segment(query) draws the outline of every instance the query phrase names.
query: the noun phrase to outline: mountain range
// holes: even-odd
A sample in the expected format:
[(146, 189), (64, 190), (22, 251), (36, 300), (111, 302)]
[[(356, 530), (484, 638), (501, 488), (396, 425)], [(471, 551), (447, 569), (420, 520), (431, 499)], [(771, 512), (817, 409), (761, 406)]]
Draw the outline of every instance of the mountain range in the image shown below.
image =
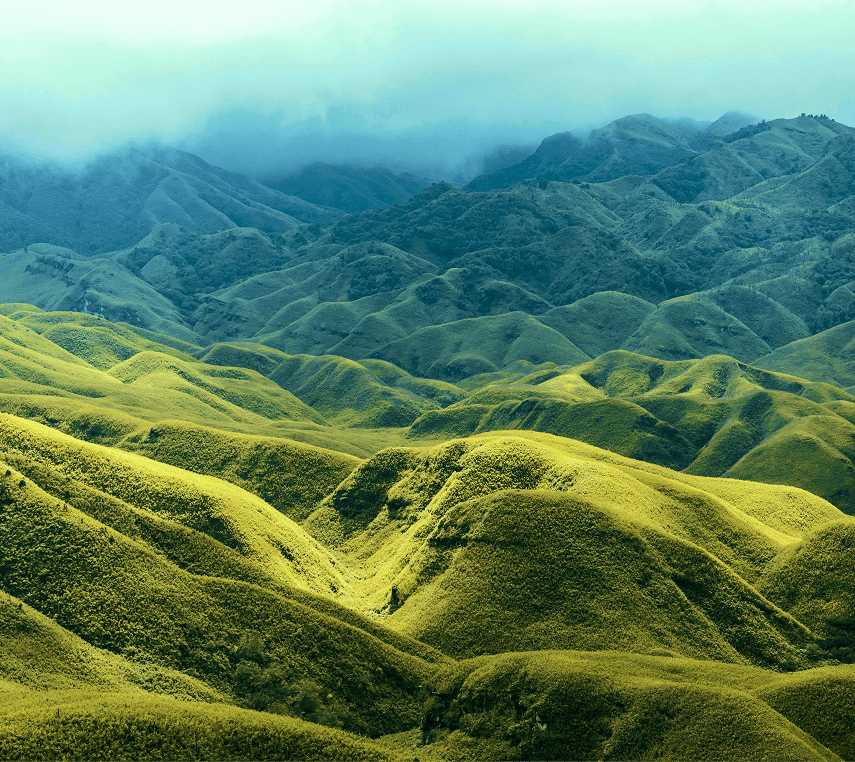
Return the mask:
[(523, 159), (513, 150), (463, 187), (381, 167), (310, 165), (289, 176), (252, 179), (211, 166), (192, 154), (157, 145), (132, 146), (75, 168), (0, 155), (0, 603), (0, 758), (505, 759), (852, 759), (855, 748), (855, 130), (820, 114), (764, 121), (733, 111), (712, 123), (629, 115), (589, 134), (557, 133)]

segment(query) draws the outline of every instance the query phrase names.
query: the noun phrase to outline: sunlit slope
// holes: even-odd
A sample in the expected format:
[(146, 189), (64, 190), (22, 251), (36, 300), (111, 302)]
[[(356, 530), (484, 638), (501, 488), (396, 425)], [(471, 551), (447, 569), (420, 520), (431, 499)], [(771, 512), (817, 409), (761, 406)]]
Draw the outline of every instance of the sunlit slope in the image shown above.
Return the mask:
[(22, 469), (46, 467), (57, 481), (54, 488), (60, 494), (63, 479), (106, 493), (132, 505), (211, 536), (263, 565), (285, 582), (316, 591), (328, 591), (345, 583), (334, 568), (329, 554), (292, 522), (259, 498), (227, 482), (204, 475), (192, 473), (130, 453), (80, 441), (44, 426), (0, 413), (0, 446), (20, 459)]
[(504, 384), (500, 375), (456, 403), (442, 410), (428, 411), (410, 426), (410, 436), (439, 439), (505, 429), (542, 431), (587, 442), (626, 456), (706, 476), (727, 476), (802, 487), (821, 496), (848, 512), (855, 510), (851, 488), (855, 434), (855, 400), (839, 386), (768, 371), (720, 355), (698, 360), (666, 361), (617, 350), (577, 367), (546, 367)]
[(312, 760), (397, 760), (405, 758), (399, 750), (383, 747), (365, 737), (293, 718), (260, 713), (221, 704), (179, 701), (172, 698), (88, 690), (36, 692), (5, 684), (0, 705), (0, 754), (5, 759), (190, 759), (208, 760), (231, 759), (275, 760), (289, 759)]
[[(627, 655), (614, 652), (593, 653), (545, 651), (487, 656), (464, 661), (437, 676), (424, 735), (434, 741), (423, 750), (432, 759), (722, 759), (838, 760), (851, 758), (851, 703), (840, 691), (853, 688), (853, 668), (815, 669), (795, 675), (777, 674), (751, 667), (704, 663), (683, 658)], [(410, 740), (403, 736), (398, 744), (412, 752), (420, 751)]]
[[(44, 420), (64, 420), (67, 414), (51, 412), (51, 407), (68, 408), (75, 402), (116, 412), (119, 419), (129, 416), (139, 419), (179, 418), (218, 423), (255, 423), (261, 426), (289, 422), (324, 424), (323, 418), (287, 391), (254, 371), (241, 368), (220, 368), (203, 364), (172, 346), (156, 343), (119, 326), (75, 313), (27, 313), (19, 321), (0, 316), (0, 391), (5, 409), (18, 412), (19, 408), (44, 407)], [(71, 351), (50, 340), (52, 334)], [(26, 325), (32, 319), (41, 334)], [(108, 368), (105, 373), (92, 364)]]
[(2, 430), (24, 452), (4, 454), (2, 541), (3, 588), (90, 643), (130, 658), (150, 659), (157, 665), (188, 672), (257, 709), (288, 698), (292, 684), (309, 679), (318, 683), (322, 704), (335, 708), (354, 729), (406, 727), (415, 723), (414, 691), (430, 670), (424, 656), (434, 661), (440, 656), (423, 645), (385, 630), (310, 590), (347, 596), (347, 570), (337, 571), (329, 554), (290, 521), (258, 499), (230, 485), (124, 453), (78, 442), (32, 424), (3, 417)]
[(325, 423), (323, 418), (289, 392), (254, 371), (240, 368), (216, 368), (196, 362), (188, 363), (156, 352), (144, 351), (110, 369), (106, 374), (127, 385), (149, 389), (174, 391), (198, 400), (230, 417), (242, 411), (273, 420), (301, 420), (319, 424)]
[(306, 517), (322, 499), (334, 489), (361, 461), (353, 456), (285, 439), (228, 432), (180, 421), (162, 421), (118, 442), (118, 446), (161, 462), (228, 481), (256, 494), (285, 515), (297, 521)]
[(450, 442), (431, 449), (392, 449), (380, 453), (356, 469), (304, 524), (311, 533), (364, 567), (366, 604), (389, 615), (389, 623), (457, 656), (531, 648), (615, 648), (638, 651), (661, 647), (703, 658), (777, 665), (802, 663), (801, 648), (812, 639), (806, 627), (760, 596), (750, 584), (778, 552), (802, 536), (804, 529), (843, 516), (835, 507), (803, 491), (748, 483), (726, 482), (726, 499), (717, 495), (718, 482), (635, 462), (577, 442), (537, 433), (522, 437), (488, 435)]
[(377, 360), (367, 360), (363, 363), (335, 356), (288, 355), (272, 348), (251, 344), (216, 344), (198, 355), (208, 365), (240, 366), (255, 369), (320, 413), (331, 423), (348, 426), (398, 427), (408, 425), (427, 410), (438, 409), (463, 398), (465, 394), (461, 389), (447, 382), (413, 376), (390, 363)]
[[(0, 410), (44, 423), (74, 436), (107, 445), (116, 445), (129, 436), (146, 439), (153, 422), (178, 421), (278, 439), (269, 445), (275, 450), (289, 445), (282, 438), (361, 456), (401, 440), (394, 432), (340, 429), (327, 426), (321, 416), (276, 383), (258, 374), (253, 365), (264, 371), (276, 368), (283, 355), (272, 350), (245, 351), (219, 344), (209, 352), (215, 365), (198, 362), (184, 353), (188, 346), (170, 337), (148, 334), (77, 313), (48, 313), (23, 305), (7, 305), (6, 311), (17, 319), (0, 316)], [(425, 410), (464, 396), (464, 392), (448, 384), (411, 377), (387, 363), (375, 362), (374, 373), (343, 358), (326, 358), (358, 369), (357, 378), (340, 375), (336, 395), (327, 395), (333, 415), (344, 412), (348, 420), (394, 419), (403, 402), (412, 407), (407, 424)], [(47, 339), (44, 334), (69, 326), (87, 337), (86, 347), (102, 359), (112, 356), (112, 338), (120, 338), (133, 355), (106, 373)], [(324, 375), (313, 379), (311, 372), (293, 388), (305, 390), (314, 402)], [(277, 356), (266, 366), (255, 361), (268, 359), (262, 352)], [(32, 317), (41, 335), (23, 323)], [(249, 368), (221, 366), (230, 359)], [(389, 384), (401, 385), (401, 392), (379, 381), (378, 374)], [(164, 348), (163, 352), (151, 350), (152, 344)], [(264, 488), (252, 481), (254, 490)]]
[[(227, 696), (189, 675), (153, 664), (135, 663), (117, 654), (93, 646), (20, 600), (6, 593), (0, 593), (0, 680), (40, 690), (54, 690), (96, 686), (103, 690), (119, 690), (139, 696), (145, 692), (158, 693), (188, 700), (209, 701), (229, 700)], [(7, 690), (13, 686), (7, 683)]]
[(153, 351), (168, 354), (184, 360), (192, 361), (191, 352), (200, 349), (195, 345), (178, 340), (170, 336), (158, 335), (159, 341), (154, 341), (125, 325), (114, 323), (99, 317), (78, 312), (39, 312), (16, 319), (19, 324), (31, 328), (50, 341), (99, 369), (106, 370), (142, 351)]

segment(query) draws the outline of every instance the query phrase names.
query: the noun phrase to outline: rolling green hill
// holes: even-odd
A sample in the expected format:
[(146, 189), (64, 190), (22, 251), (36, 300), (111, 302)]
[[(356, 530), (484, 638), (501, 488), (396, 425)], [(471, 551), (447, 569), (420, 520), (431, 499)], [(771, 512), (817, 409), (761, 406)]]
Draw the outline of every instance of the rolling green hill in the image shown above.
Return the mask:
[(820, 115), (760, 122), (731, 112), (712, 124), (634, 114), (584, 136), (558, 133), (517, 164), (507, 162), (462, 188), (445, 182), (424, 186), (391, 173), (315, 166), (279, 185), (299, 199), (168, 148), (135, 148), (101, 157), (76, 174), (0, 156), (0, 470), (0, 758), (185, 759), (852, 759), (855, 755), (855, 591), (855, 383), (850, 346), (855, 318), (855, 203), (853, 129)]

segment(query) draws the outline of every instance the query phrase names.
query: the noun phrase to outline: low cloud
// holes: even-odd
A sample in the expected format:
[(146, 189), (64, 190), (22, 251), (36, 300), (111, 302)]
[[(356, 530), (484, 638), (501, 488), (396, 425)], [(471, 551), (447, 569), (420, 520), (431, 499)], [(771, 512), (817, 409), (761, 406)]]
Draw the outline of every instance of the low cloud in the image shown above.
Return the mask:
[(114, 9), (99, 16), (99, 3), (87, 0), (72, 14), (68, 6), (44, 1), (44, 6), (6, 19), (0, 35), (0, 147), (35, 156), (77, 160), (128, 142), (154, 139), (183, 146), (215, 164), (259, 176), (286, 172), (313, 161), (377, 164), (457, 179), (470, 175), (499, 147), (535, 146), (544, 136), (567, 129), (585, 131), (631, 112), (714, 121), (722, 112), (737, 108), (767, 119), (804, 112), (825, 114), (855, 124), (855, 55), (844, 31), (855, 27), (855, 6), (827, 0), (805, 8), (795, 2), (755, 3), (653, 0), (649, 3), (514, 2), (434, 1), (400, 3), (322, 0), (296, 14), (287, 2), (274, 11), (258, 0), (231, 7), (234, 19), (202, 3), (187, 2), (173, 13), (159, 0), (127, 19)]

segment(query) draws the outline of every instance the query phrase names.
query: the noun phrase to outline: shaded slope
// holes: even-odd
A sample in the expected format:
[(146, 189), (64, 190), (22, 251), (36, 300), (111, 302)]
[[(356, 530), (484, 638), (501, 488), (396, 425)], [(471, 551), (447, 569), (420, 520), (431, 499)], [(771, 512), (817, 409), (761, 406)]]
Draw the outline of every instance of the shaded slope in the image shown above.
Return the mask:
[(330, 207), (349, 213), (357, 213), (374, 208), (382, 208), (403, 202), (430, 184), (427, 180), (408, 174), (396, 174), (387, 169), (332, 165), (320, 162), (316, 162), (287, 177), (267, 178), (263, 184), (289, 196), (295, 196), (322, 207)]
[(652, 181), (680, 202), (698, 202), (713, 199), (722, 200), (733, 196), (772, 177), (784, 176), (799, 172), (821, 157), (826, 147), (841, 134), (851, 133), (851, 129), (826, 118), (802, 117), (794, 119), (779, 119), (747, 126), (722, 137), (722, 141), (709, 150), (681, 164), (665, 169), (654, 177)]
[(697, 295), (663, 301), (624, 343), (621, 348), (628, 351), (669, 360), (679, 360), (703, 357), (715, 354), (727, 354), (747, 363), (770, 352), (772, 348), (745, 325), (724, 311), (711, 301)]
[(20, 302), (25, 301), (48, 311), (74, 311), (100, 315), (115, 322), (122, 321), (195, 343), (200, 341), (174, 304), (149, 284), (137, 277), (125, 267), (105, 257), (85, 258), (70, 250), (44, 244), (33, 244), (26, 249), (0, 255), (3, 261), (4, 277), (0, 283), (0, 301)]
[(844, 387), (855, 386), (855, 366), (852, 361), (855, 357), (855, 322), (850, 321), (810, 337), (795, 341), (772, 352), (756, 361), (757, 366), (774, 371), (793, 373), (811, 380), (835, 382)]
[(422, 329), (405, 338), (391, 343), (372, 353), (370, 357), (392, 361), (408, 372), (440, 380), (452, 382), (466, 376), (493, 371), (519, 360), (537, 364), (548, 360), (562, 364), (575, 364), (587, 358), (586, 354), (576, 347), (561, 334), (523, 313), (513, 312), (499, 316), (475, 318)]
[(850, 519), (826, 524), (815, 529), (800, 542), (786, 549), (771, 563), (757, 586), (772, 600), (788, 609), (816, 633), (821, 647), (845, 659), (855, 648), (855, 589), (853, 571), (855, 567), (855, 522)]
[(257, 760), (301, 759), (310, 760), (347, 759), (395, 760), (402, 758), (393, 750), (387, 750), (363, 737), (292, 718), (259, 713), (220, 704), (191, 703), (163, 697), (137, 696), (83, 690), (45, 693), (14, 689), (5, 693), (0, 710), (3, 721), (0, 733), (0, 753), (7, 759), (62, 758), (100, 759), (220, 759), (251, 758)]
[[(848, 748), (838, 734), (822, 744), (770, 706), (781, 705), (780, 695), (799, 695), (788, 677), (778, 680), (760, 670), (716, 665), (714, 672), (706, 665), (686, 659), (633, 656), (611, 652), (599, 654), (548, 651), (472, 659), (442, 673), (436, 683), (436, 693), (426, 734), (435, 738), (437, 757), (484, 759), (791, 759), (805, 760), (840, 759)], [(830, 681), (816, 670), (811, 673), (829, 709)], [(838, 728), (845, 728), (846, 712), (831, 710)], [(763, 684), (775, 686), (764, 693)]]
[(0, 249), (7, 251), (40, 242), (66, 246), (88, 254), (103, 253), (133, 245), (159, 223), (174, 223), (205, 233), (228, 228), (250, 226), (269, 231), (287, 231), (302, 222), (333, 222), (339, 213), (285, 195), (248, 178), (213, 167), (194, 155), (166, 147), (133, 147), (96, 157), (79, 174), (56, 165), (27, 163), (7, 154), (0, 157), (0, 175), (3, 179), (0, 200)]
[(539, 321), (561, 333), (592, 358), (620, 347), (655, 309), (654, 305), (641, 299), (617, 292), (602, 291), (565, 306), (555, 308), (538, 316)]

